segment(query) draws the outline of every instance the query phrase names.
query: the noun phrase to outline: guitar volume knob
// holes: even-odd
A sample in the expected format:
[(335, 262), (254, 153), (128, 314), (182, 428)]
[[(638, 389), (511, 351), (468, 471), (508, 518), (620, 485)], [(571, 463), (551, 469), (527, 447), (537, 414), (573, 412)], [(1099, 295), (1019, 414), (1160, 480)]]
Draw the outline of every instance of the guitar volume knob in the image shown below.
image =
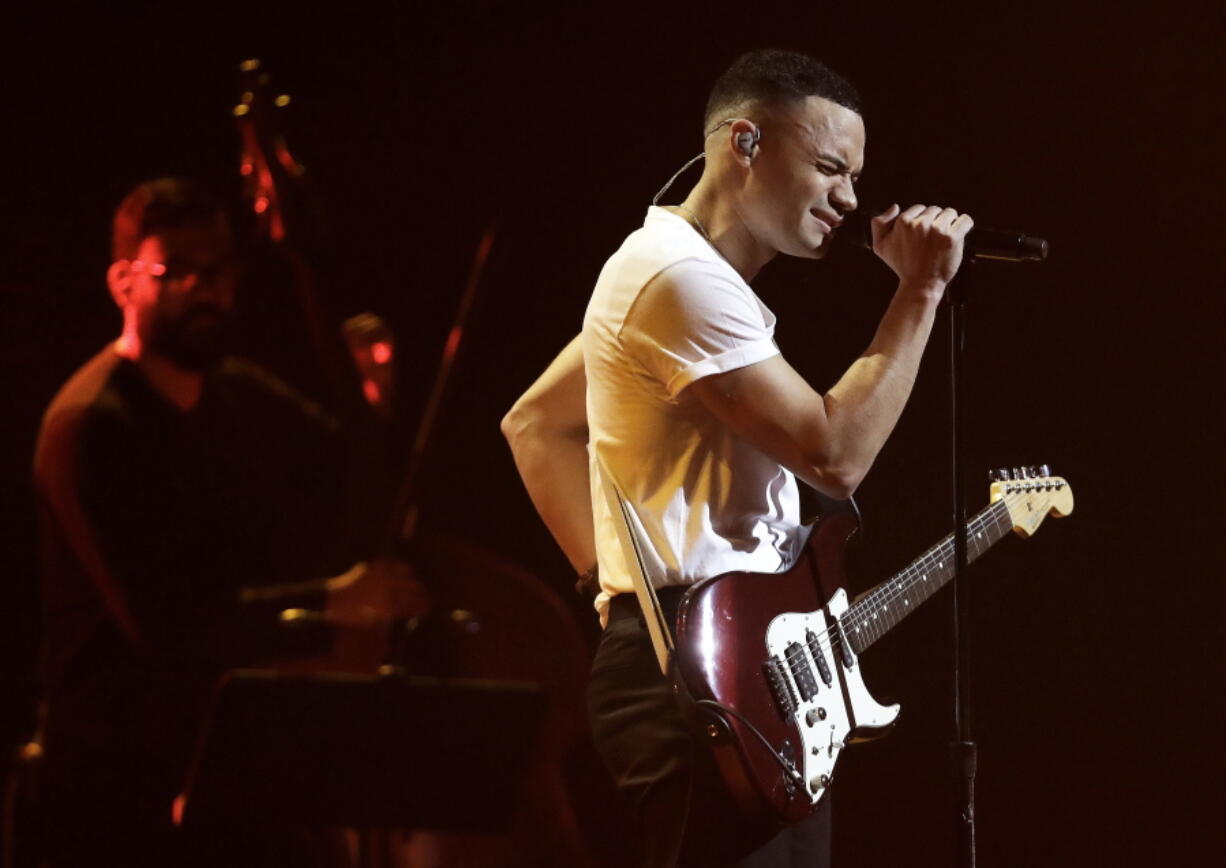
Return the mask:
[(811, 727), (815, 725), (820, 721), (824, 721), (828, 715), (824, 707), (819, 707), (807, 711), (805, 716), (806, 724)]
[(830, 781), (830, 777), (824, 773), (810, 780), (809, 786), (812, 793), (817, 793), (819, 790), (824, 789), (829, 786)]

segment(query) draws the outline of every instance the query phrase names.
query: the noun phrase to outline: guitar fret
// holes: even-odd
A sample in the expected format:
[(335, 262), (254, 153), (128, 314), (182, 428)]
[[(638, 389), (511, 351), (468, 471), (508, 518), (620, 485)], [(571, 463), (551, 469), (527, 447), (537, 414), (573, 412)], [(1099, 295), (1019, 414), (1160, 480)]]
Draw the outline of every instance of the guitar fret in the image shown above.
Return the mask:
[[(896, 575), (868, 593), (845, 613), (843, 620), (848, 628), (847, 635), (856, 653), (860, 653), (900, 622), (912, 610), (946, 584), (954, 575), (955, 551), (954, 534), (949, 534)], [(967, 563), (976, 559), (1012, 530), (1007, 507), (1002, 501), (997, 501), (983, 510), (967, 523)]]

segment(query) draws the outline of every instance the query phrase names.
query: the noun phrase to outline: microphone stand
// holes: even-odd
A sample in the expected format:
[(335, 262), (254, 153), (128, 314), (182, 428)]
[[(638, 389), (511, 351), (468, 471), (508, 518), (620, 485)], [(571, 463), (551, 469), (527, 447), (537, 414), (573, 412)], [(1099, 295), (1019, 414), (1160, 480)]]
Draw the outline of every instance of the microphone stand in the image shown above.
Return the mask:
[(950, 334), (950, 379), (951, 451), (955, 556), (953, 589), (954, 687), (955, 738), (951, 750), (952, 770), (958, 782), (958, 810), (959, 868), (976, 868), (976, 846), (975, 782), (977, 771), (977, 746), (971, 730), (971, 663), (969, 587), (964, 580), (967, 566), (968, 529), (967, 524), (965, 459), (964, 455), (966, 402), (965, 372), (966, 312), (977, 261), (981, 259), (995, 259), (1018, 263), (1044, 261), (1049, 253), (1047, 240), (1012, 232), (981, 230), (982, 245), (977, 252), (968, 252), (959, 271), (947, 288), (946, 302), (949, 310)]
[(975, 260), (968, 256), (947, 289), (946, 303), (949, 311), (950, 333), (950, 398), (955, 559), (953, 588), (954, 676), (954, 703), (955, 741), (952, 746), (953, 772), (958, 781), (959, 868), (976, 868), (975, 814), (975, 782), (977, 762), (977, 745), (973, 739), (970, 722), (970, 618), (967, 586), (964, 581), (967, 564), (967, 520), (964, 453), (965, 390), (964, 361), (966, 308)]
[[(963, 580), (967, 565), (967, 519), (965, 473), (963, 449), (965, 393), (964, 376), (965, 316), (974, 267), (978, 259), (993, 259), (1016, 263), (1045, 261), (1049, 252), (1047, 240), (1010, 231), (979, 229), (968, 235), (962, 266), (948, 286), (944, 302), (949, 310), (950, 332), (950, 399), (955, 560), (953, 585), (954, 691), (955, 738), (951, 753), (954, 774), (958, 781), (959, 811), (957, 820), (960, 868), (975, 868), (976, 854), (974, 798), (977, 761), (977, 744), (973, 740), (970, 724), (970, 622), (967, 587)], [(849, 215), (842, 232), (846, 241), (872, 251), (871, 216), (883, 209), (864, 209)]]

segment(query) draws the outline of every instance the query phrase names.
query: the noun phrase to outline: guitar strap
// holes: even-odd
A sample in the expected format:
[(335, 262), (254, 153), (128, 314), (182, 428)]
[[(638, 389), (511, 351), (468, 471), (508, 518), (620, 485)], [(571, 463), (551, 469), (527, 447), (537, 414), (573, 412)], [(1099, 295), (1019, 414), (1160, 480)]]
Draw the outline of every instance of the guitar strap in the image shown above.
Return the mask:
[(637, 599), (643, 614), (661, 672), (671, 678), (674, 644), (671, 629), (650, 579), (643, 543), (646, 534), (632, 505), (628, 502), (599, 454), (593, 446), (610, 515), (622, 517), (620, 522), (615, 520), (620, 546), (628, 566)]
[[(644, 554), (646, 533), (632, 505), (626, 498), (593, 445), (610, 515), (620, 516), (621, 521), (614, 520), (621, 549), (625, 556), (635, 591), (661, 672), (672, 686), (672, 692), (684, 719), (697, 736), (691, 743), (691, 751), (699, 749), (702, 744), (710, 745), (713, 735), (727, 735), (728, 725), (721, 716), (696, 704), (676, 666), (675, 648), (671, 627), (663, 611), (649, 574), (648, 561)], [(678, 824), (674, 840), (676, 847), (680, 847), (689, 823), (694, 794), (694, 779), (691, 774), (685, 798), (675, 819)]]

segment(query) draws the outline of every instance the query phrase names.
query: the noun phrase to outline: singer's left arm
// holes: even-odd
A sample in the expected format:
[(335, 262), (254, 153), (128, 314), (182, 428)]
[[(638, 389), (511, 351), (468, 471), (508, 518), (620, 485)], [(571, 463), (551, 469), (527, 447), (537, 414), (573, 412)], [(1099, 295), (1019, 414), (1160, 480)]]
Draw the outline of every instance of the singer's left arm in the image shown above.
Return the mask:
[(502, 419), (501, 429), (511, 448), (517, 468), (536, 509), (576, 572), (583, 573), (596, 562), (593, 515), (591, 502), (587, 445), (586, 382), (580, 339), (576, 336), (559, 354)]

